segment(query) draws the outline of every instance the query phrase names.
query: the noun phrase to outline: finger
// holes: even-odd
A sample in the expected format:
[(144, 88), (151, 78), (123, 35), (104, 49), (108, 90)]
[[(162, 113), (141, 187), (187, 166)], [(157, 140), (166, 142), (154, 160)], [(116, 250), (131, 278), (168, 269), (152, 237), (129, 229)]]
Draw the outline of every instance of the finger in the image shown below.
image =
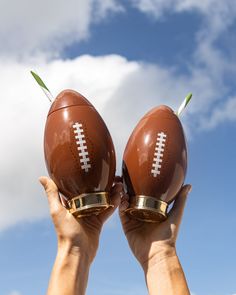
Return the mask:
[(101, 221), (104, 222), (109, 218), (120, 204), (121, 199), (124, 193), (123, 189), (123, 185), (120, 183), (116, 183), (112, 188), (110, 194), (110, 204), (113, 206), (102, 212), (99, 216)]
[(125, 231), (126, 231), (125, 229), (128, 224), (130, 224), (131, 218), (126, 212), (126, 211), (128, 208), (130, 204), (129, 203), (129, 196), (128, 194), (124, 194), (121, 200), (121, 202), (119, 208), (119, 214), (122, 226), (124, 230)]
[(116, 175), (114, 179), (112, 187), (114, 187), (116, 183), (122, 183), (123, 182), (122, 177), (121, 177), (117, 175)]
[(168, 217), (171, 222), (177, 225), (179, 225), (181, 222), (187, 197), (189, 192), (191, 191), (192, 186), (190, 185), (185, 185), (181, 190), (178, 195), (170, 212), (169, 213), (169, 217)]
[(65, 208), (69, 210), (70, 208), (70, 207), (65, 197), (60, 193), (59, 192), (59, 197), (62, 204)]
[(120, 205), (121, 199), (124, 194), (123, 185), (122, 183), (116, 183), (112, 190), (111, 189), (110, 198), (111, 204), (116, 208)]
[(121, 199), (121, 201), (119, 207), (119, 211), (121, 214), (125, 212), (124, 211), (129, 207), (129, 198), (128, 194), (124, 194)]
[(120, 176), (116, 175), (115, 178), (115, 182), (121, 182), (122, 183), (123, 182), (123, 178)]
[(39, 180), (42, 185), (44, 188), (47, 195), (47, 197), (51, 214), (53, 214), (61, 210), (66, 210), (62, 205), (60, 201), (58, 189), (55, 183), (50, 178), (46, 177), (40, 177)]

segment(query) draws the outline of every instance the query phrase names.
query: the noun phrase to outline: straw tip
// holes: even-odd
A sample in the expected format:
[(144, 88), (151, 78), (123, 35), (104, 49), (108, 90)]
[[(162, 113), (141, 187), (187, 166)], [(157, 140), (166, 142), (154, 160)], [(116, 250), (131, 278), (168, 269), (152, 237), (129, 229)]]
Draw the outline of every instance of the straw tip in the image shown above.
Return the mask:
[(185, 106), (188, 104), (192, 97), (192, 93), (190, 93), (186, 96), (185, 101)]
[(34, 71), (31, 70), (30, 72), (33, 77), (35, 78), (37, 75)]
[(186, 98), (191, 99), (192, 97), (192, 93), (189, 93), (186, 97)]

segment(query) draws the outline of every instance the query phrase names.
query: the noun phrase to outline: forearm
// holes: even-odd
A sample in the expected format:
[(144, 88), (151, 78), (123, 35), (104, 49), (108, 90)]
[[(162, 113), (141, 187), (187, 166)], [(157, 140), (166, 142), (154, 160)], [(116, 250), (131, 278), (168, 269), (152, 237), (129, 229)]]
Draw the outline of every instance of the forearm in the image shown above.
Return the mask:
[(162, 254), (153, 258), (151, 263), (147, 266), (145, 271), (147, 287), (148, 287), (149, 295), (167, 295), (165, 294), (172, 295), (190, 295), (190, 294), (184, 273), (179, 260), (177, 256), (175, 251), (168, 252), (168, 254)]
[(47, 295), (84, 295), (86, 290), (90, 264), (90, 259), (78, 251), (73, 251), (70, 246), (66, 245), (58, 248), (58, 252), (53, 268), (49, 284)]

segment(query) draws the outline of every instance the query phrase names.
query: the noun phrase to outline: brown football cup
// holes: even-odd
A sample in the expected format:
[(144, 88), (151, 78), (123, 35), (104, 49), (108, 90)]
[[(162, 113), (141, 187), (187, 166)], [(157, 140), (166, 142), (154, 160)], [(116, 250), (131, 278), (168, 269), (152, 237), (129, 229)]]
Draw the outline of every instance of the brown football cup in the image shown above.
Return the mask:
[(170, 108), (166, 106), (161, 106), (153, 109), (144, 116), (139, 122), (133, 131), (129, 139), (123, 155), (123, 178), (125, 189), (129, 196), (130, 205), (126, 212), (131, 216), (139, 220), (150, 222), (161, 222), (167, 218), (168, 206), (174, 199), (183, 185), (186, 173), (187, 165), (187, 148), (183, 129), (180, 120)]
[(80, 94), (72, 90), (65, 90), (59, 94), (53, 103), (49, 111), (46, 123), (44, 137), (44, 150), (46, 166), (49, 174), (68, 203), (69, 211), (77, 218), (99, 213), (111, 206), (109, 194), (114, 179), (116, 163), (114, 146), (109, 132), (103, 120), (99, 114), (88, 100)]

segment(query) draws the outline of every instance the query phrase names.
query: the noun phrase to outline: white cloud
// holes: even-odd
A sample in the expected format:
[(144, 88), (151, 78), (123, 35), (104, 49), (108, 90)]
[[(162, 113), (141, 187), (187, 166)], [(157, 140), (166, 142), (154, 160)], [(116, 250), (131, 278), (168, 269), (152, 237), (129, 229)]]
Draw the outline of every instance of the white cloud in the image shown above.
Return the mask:
[(225, 103), (219, 103), (219, 106), (218, 106), (214, 109), (213, 110), (210, 117), (206, 119), (206, 118), (203, 119), (201, 123), (203, 127), (203, 128), (210, 129), (214, 128), (218, 125), (227, 121), (231, 122), (236, 121), (236, 97), (231, 97), (233, 98), (229, 98)]
[(197, 42), (197, 47), (194, 56), (197, 63), (201, 63), (201, 65), (208, 66), (211, 71), (217, 69), (218, 74), (223, 67), (230, 67), (230, 63), (224, 55), (224, 59), (222, 53), (215, 45), (214, 42), (233, 24), (236, 19), (236, 6), (233, 5), (231, 0), (222, 1), (218, 0), (206, 0), (202, 1), (194, 0), (130, 0), (136, 8), (149, 15), (151, 15), (158, 20), (163, 17), (171, 13), (196, 12), (203, 17), (200, 26), (200, 30), (195, 35)]
[(21, 295), (21, 293), (17, 291), (12, 291), (12, 292), (7, 295)]
[(115, 55), (96, 57), (85, 55), (72, 60), (54, 60), (48, 63), (41, 60), (35, 60), (28, 63), (12, 62), (0, 59), (1, 93), (0, 108), (4, 111), (1, 117), (0, 134), (3, 134), (4, 144), (0, 145), (0, 160), (2, 169), (0, 171), (0, 231), (22, 221), (32, 221), (48, 215), (47, 205), (43, 191), (37, 180), (39, 176), (46, 173), (43, 154), (43, 131), (49, 104), (46, 98), (28, 72), (34, 65), (52, 92), (56, 94), (63, 89), (70, 88), (78, 90), (90, 100), (102, 115), (107, 123), (116, 146), (118, 171), (120, 170), (122, 154), (128, 138), (139, 119), (151, 108), (160, 104), (167, 104), (176, 109), (184, 96), (190, 89), (194, 92), (197, 99), (192, 102), (182, 119), (189, 127), (194, 121), (197, 126), (204, 115), (204, 109), (218, 97), (220, 89), (216, 88), (206, 72), (194, 70), (192, 75), (176, 75), (175, 70), (162, 68), (155, 65), (128, 61), (123, 57)]
[[(194, 55), (195, 61), (188, 67), (188, 74), (180, 74), (173, 68), (165, 68), (155, 65), (128, 61), (123, 57), (115, 55), (95, 57), (89, 56), (82, 56), (72, 60), (62, 60), (58, 58), (47, 62), (43, 55), (19, 62), (13, 61), (3, 56), (3, 52), (14, 51), (14, 47), (9, 42), (18, 42), (17, 38), (21, 39), (21, 34), (27, 41), (22, 48), (32, 50), (39, 46), (40, 51), (47, 45), (46, 38), (50, 39), (49, 46), (51, 51), (53, 45), (59, 42), (54, 31), (49, 28), (46, 35), (37, 30), (34, 38), (34, 25), (28, 18), (24, 21), (23, 16), (16, 15), (17, 3), (11, 15), (16, 20), (12, 24), (6, 23), (9, 39), (0, 50), (0, 67), (1, 87), (0, 108), (5, 111), (1, 117), (0, 133), (3, 134), (4, 144), (0, 145), (0, 160), (1, 164), (0, 179), (0, 230), (23, 221), (32, 221), (48, 215), (47, 206), (42, 189), (38, 183), (37, 179), (41, 174), (45, 174), (45, 169), (43, 153), (43, 130), (47, 111), (49, 106), (47, 100), (30, 76), (29, 71), (32, 67), (38, 71), (54, 94), (65, 88), (74, 88), (88, 97), (105, 119), (113, 137), (118, 157), (118, 172), (126, 142), (133, 128), (146, 111), (159, 104), (167, 104), (176, 109), (186, 94), (191, 90), (194, 94), (194, 98), (187, 110), (182, 117), (182, 122), (191, 130), (213, 128), (224, 122), (236, 120), (236, 97), (228, 98), (228, 88), (224, 80), (224, 72), (235, 71), (235, 67), (231, 60), (222, 58), (222, 53), (214, 46), (212, 29), (208, 42), (203, 28), (198, 35), (198, 46)], [(60, 38), (68, 33), (71, 37), (67, 41), (63, 41), (61, 47), (78, 38), (86, 38), (89, 33), (89, 25), (91, 21), (91, 6), (96, 2), (92, 1), (80, 1), (80, 9), (84, 11), (80, 24), (75, 25), (77, 16), (61, 15), (65, 6), (58, 10), (58, 22), (51, 4), (49, 11), (43, 16), (45, 20), (43, 31), (50, 20), (50, 13), (56, 18), (51, 23), (57, 28), (68, 27), (68, 32), (62, 31)], [(110, 11), (122, 11), (122, 7), (116, 4), (115, 1), (107, 0), (97, 10), (96, 21)], [(203, 12), (205, 5), (212, 5), (210, 1), (198, 4), (193, 1), (185, 1), (185, 6), (182, 10), (199, 5)], [(37, 24), (36, 10), (29, 6), (32, 16)], [(147, 4), (163, 3), (161, 1), (142, 1)], [(19, 27), (19, 35), (15, 28), (21, 21), (24, 28)], [(0, 41), (3, 40), (4, 30), (0, 28)], [(6, 5), (5, 13), (10, 12), (8, 5), (3, 1)], [(25, 0), (22, 3), (23, 9), (28, 2)], [(33, 43), (27, 46), (27, 42), (32, 39)], [(76, 29), (76, 37), (72, 36)], [(36, 5), (47, 4), (41, 2)], [(0, 16), (4, 14), (0, 9)], [(12, 30), (12, 36), (8, 33)]]
[(122, 6), (114, 0), (72, 0), (68, 2), (63, 0), (40, 1), (20, 0), (22, 1), (6, 0), (0, 0), (0, 55), (10, 56), (25, 57), (30, 53), (38, 54), (43, 51), (48, 53), (50, 56), (57, 55), (61, 49), (73, 42), (79, 41), (89, 37), (89, 31), (91, 24), (95, 21), (100, 21), (106, 17), (108, 13), (122, 11)]
[(96, 1), (95, 2), (94, 12), (96, 17), (97, 15), (98, 19), (99, 20), (104, 18), (109, 14), (107, 13), (114, 12), (124, 12), (125, 10), (125, 9), (118, 1), (114, 0), (98, 0)]
[(195, 56), (197, 58), (197, 62), (203, 62), (203, 63), (219, 69), (219, 64), (225, 64), (225, 59), (221, 60), (220, 50), (213, 44), (234, 22), (236, 18), (236, 6), (233, 5), (231, 0), (222, 1), (218, 0), (206, 0), (202, 1), (194, 0), (130, 0), (136, 8), (147, 14), (152, 16), (157, 19), (164, 17), (170, 13), (196, 12), (203, 17), (200, 25), (200, 29), (195, 36), (198, 44), (196, 49)]
[[(194, 110), (210, 114), (210, 122), (206, 119), (201, 121), (201, 128), (206, 129), (213, 127), (222, 122), (235, 120), (235, 109), (232, 100), (227, 98), (228, 94), (232, 87), (225, 77), (230, 77), (235, 76), (236, 72), (235, 61), (235, 56), (226, 50), (222, 50), (219, 45), (222, 36), (227, 33), (229, 29), (236, 21), (236, 6), (232, 5), (232, 1), (208, 0), (201, 1), (195, 0), (130, 0), (134, 7), (145, 13), (154, 17), (157, 21), (171, 13), (196, 12), (202, 16), (199, 31), (195, 33), (196, 49), (192, 54), (192, 58), (189, 61), (189, 69), (192, 77), (189, 81), (190, 89), (197, 89), (201, 92), (196, 92), (198, 96), (196, 105)], [(205, 109), (203, 105), (202, 97), (205, 101)], [(233, 104), (233, 107), (230, 111), (229, 109)], [(205, 86), (200, 90), (199, 87)], [(222, 114), (222, 107), (224, 111)], [(204, 81), (202, 81), (201, 75)], [(199, 103), (199, 97), (201, 101)]]
[(103, 291), (103, 294), (106, 295), (125, 295), (123, 294), (130, 295), (144, 295), (148, 294), (146, 289), (141, 287), (139, 288), (135, 287), (131, 289), (124, 288), (126, 289), (116, 289), (112, 288), (111, 290), (107, 290)]
[[(1, 91), (0, 108), (5, 111), (1, 113), (1, 119), (0, 132), (4, 139), (4, 144), (0, 144), (0, 160), (1, 164), (0, 179), (0, 231), (23, 220), (28, 221), (35, 220), (48, 215), (47, 204), (42, 189), (37, 180), (40, 175), (45, 174), (43, 150), (43, 133), (46, 117), (49, 107), (47, 100), (29, 73), (32, 66), (31, 64), (8, 62), (0, 60)], [(115, 90), (129, 74), (136, 70), (137, 63), (128, 63), (124, 58), (117, 56), (95, 58), (87, 56), (83, 56), (72, 61), (66, 61), (58, 60), (48, 63), (34, 62), (35, 68), (39, 69), (40, 73), (52, 90), (53, 93), (57, 93), (65, 88), (70, 88), (77, 89), (89, 98), (101, 112), (106, 102), (112, 95)], [(103, 74), (99, 75), (102, 67)]]
[[(231, 1), (227, 0), (223, 2), (219, 0), (205, 0), (201, 1), (195, 0), (130, 0), (133, 6), (145, 13), (148, 13), (152, 15), (157, 18), (164, 16), (169, 13), (179, 13), (183, 12), (194, 11), (198, 12), (210, 18), (211, 22), (215, 24), (215, 27), (219, 27), (223, 25), (221, 21), (227, 16), (233, 15), (234, 11), (235, 11)], [(224, 25), (231, 21), (231, 17), (230, 19), (225, 19)]]
[[(148, 294), (147, 289), (144, 282), (142, 285), (140, 285), (127, 286), (125, 285), (121, 286), (121, 284), (120, 284), (116, 286), (110, 286), (109, 282), (103, 283), (102, 281), (102, 286), (101, 294), (108, 295), (125, 295), (123, 294), (130, 295), (146, 295)], [(92, 293), (88, 292), (89, 295), (94, 293)], [(101, 281), (100, 284), (101, 286)]]

